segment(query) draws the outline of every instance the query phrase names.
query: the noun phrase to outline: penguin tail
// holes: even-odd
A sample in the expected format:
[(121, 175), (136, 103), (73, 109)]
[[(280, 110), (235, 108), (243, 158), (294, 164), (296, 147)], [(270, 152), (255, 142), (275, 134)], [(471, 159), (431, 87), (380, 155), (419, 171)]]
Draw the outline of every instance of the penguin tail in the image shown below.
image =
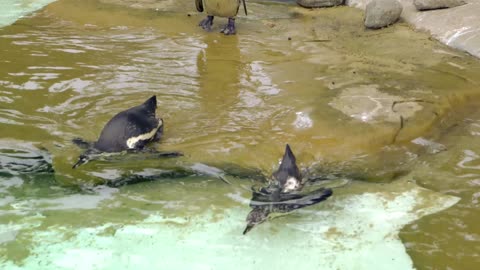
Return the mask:
[[(291, 149), (289, 145), (287, 144), (285, 148), (285, 152), (282, 159), (279, 169), (279, 171), (287, 171), (291, 172), (292, 170), (294, 171), (298, 171), (298, 169), (296, 163), (296, 158)], [(291, 176), (295, 176), (297, 175), (293, 175)]]
[(289, 145), (290, 144), (286, 144), (285, 151), (284, 155), (283, 160), (290, 161), (294, 163), (296, 162), (296, 159)]
[(278, 169), (274, 174), (274, 178), (276, 178), (282, 185), (285, 184), (286, 180), (291, 177), (296, 178), (294, 179), (300, 180), (302, 177), (296, 163), (296, 158), (291, 149), (289, 145), (287, 144), (285, 148), (285, 152), (282, 159), (281, 163)]
[(156, 95), (153, 95), (153, 96), (146, 100), (143, 104), (147, 109), (147, 110), (151, 111), (155, 111), (157, 107), (157, 102)]

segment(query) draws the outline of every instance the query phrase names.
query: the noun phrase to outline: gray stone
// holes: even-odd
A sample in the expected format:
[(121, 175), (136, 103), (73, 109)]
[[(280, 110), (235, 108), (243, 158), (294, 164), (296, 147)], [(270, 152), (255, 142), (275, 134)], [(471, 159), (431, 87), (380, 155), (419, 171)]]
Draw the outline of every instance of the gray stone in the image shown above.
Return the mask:
[(417, 10), (428, 10), (445, 8), (449, 8), (459, 6), (466, 4), (467, 3), (463, 0), (414, 0), (413, 2)]
[(403, 9), (402, 5), (396, 0), (373, 0), (367, 4), (365, 12), (365, 19), (364, 23), (367, 28), (377, 29), (380, 28), (385, 27), (394, 23), (400, 18), (401, 13)]
[(303, 7), (312, 8), (330, 7), (339, 5), (343, 4), (344, 0), (296, 0), (297, 4)]
[[(450, 9), (440, 9), (427, 12), (419, 12), (412, 2), (415, 0), (400, 0), (403, 6), (403, 10), (401, 16), (403, 20), (412, 25), (417, 29), (428, 32), (436, 39), (449, 46), (466, 52), (480, 58), (480, 1), (476, 0), (464, 0), (467, 4)], [(345, 0), (346, 5), (362, 9), (365, 9), (368, 0)]]

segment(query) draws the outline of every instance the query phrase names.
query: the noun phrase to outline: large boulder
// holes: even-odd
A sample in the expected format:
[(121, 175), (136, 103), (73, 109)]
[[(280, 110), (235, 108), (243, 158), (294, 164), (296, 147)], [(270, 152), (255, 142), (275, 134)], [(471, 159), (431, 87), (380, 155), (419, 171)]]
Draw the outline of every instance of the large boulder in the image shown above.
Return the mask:
[(400, 18), (401, 13), (403, 9), (402, 5), (396, 0), (373, 0), (367, 4), (365, 12), (365, 19), (364, 23), (367, 28), (376, 29), (385, 27), (394, 23)]
[(343, 1), (345, 0), (296, 0), (297, 4), (303, 7), (312, 8), (330, 7), (339, 5), (343, 4)]
[(417, 10), (428, 10), (445, 8), (449, 8), (459, 6), (466, 4), (467, 3), (463, 0), (414, 0), (413, 2)]

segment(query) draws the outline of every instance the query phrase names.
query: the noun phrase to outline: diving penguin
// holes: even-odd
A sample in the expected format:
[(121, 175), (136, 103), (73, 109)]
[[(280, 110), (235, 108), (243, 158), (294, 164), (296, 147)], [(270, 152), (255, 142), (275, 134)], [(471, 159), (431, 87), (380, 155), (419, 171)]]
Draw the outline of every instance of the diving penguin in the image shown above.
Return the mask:
[[(144, 148), (147, 143), (160, 140), (163, 133), (163, 119), (156, 117), (157, 101), (156, 96), (152, 96), (142, 104), (123, 111), (115, 115), (104, 127), (97, 141), (92, 143), (79, 138), (73, 139), (73, 143), (86, 150), (79, 158), (72, 168), (75, 168), (99, 156), (103, 153), (116, 153), (124, 151), (131, 152), (147, 152)], [(157, 152), (154, 150), (150, 150), (149, 153), (157, 154), (157, 156), (178, 156), (183, 155), (179, 152)]]
[(235, 17), (238, 13), (240, 2), (243, 2), (243, 5), (246, 16), (247, 12), (245, 0), (195, 0), (196, 7), (199, 12), (203, 12), (205, 7), (207, 17), (199, 23), (199, 26), (206, 30), (210, 31), (213, 23), (214, 16), (224, 17), (228, 17), (228, 22), (226, 26), (220, 31), (226, 35), (233, 35), (236, 33), (235, 24)]
[(262, 188), (258, 191), (252, 189), (253, 195), (250, 204), (251, 210), (246, 219), (247, 225), (243, 233), (244, 235), (255, 226), (267, 220), (272, 213), (287, 213), (301, 208), (319, 203), (331, 196), (333, 192), (330, 188), (320, 188), (306, 194), (299, 194), (303, 187), (302, 176), (299, 169), (296, 164), (296, 158), (287, 143), (283, 158), (277, 171), (272, 176), (272, 180), (268, 186)]

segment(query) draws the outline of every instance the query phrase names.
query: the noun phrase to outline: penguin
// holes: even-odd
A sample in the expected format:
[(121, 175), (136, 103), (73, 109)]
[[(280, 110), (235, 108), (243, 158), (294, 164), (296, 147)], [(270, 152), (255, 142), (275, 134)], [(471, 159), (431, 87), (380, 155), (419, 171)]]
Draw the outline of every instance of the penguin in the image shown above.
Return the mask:
[(243, 5), (246, 16), (247, 12), (245, 0), (195, 0), (196, 7), (199, 12), (203, 12), (205, 8), (207, 15), (207, 17), (198, 24), (205, 30), (210, 31), (213, 23), (214, 16), (224, 17), (228, 17), (228, 23), (222, 28), (221, 33), (228, 35), (232, 35), (236, 34), (235, 21), (235, 17), (238, 13), (240, 2), (243, 2)]
[[(107, 123), (104, 127), (97, 141), (92, 143), (84, 140), (80, 138), (76, 138), (72, 140), (76, 145), (86, 150), (79, 158), (72, 168), (74, 169), (83, 164), (105, 153), (117, 153), (125, 151), (130, 152), (138, 152), (145, 151), (144, 147), (150, 142), (159, 141), (163, 133), (163, 119), (156, 117), (157, 102), (155, 94), (142, 104), (118, 113), (111, 119)], [(177, 152), (157, 152), (151, 149), (147, 152), (159, 154), (161, 156), (179, 156), (183, 153)]]
[(277, 171), (272, 174), (272, 179), (267, 187), (263, 187), (257, 191), (252, 188), (253, 195), (250, 204), (251, 210), (246, 219), (247, 225), (243, 233), (244, 235), (257, 225), (264, 222), (274, 213), (287, 213), (301, 208), (319, 203), (330, 197), (333, 193), (332, 189), (328, 188), (321, 188), (310, 192), (306, 194), (299, 194), (304, 185), (300, 171), (296, 163), (296, 159), (289, 145), (287, 144), (281, 163)]

